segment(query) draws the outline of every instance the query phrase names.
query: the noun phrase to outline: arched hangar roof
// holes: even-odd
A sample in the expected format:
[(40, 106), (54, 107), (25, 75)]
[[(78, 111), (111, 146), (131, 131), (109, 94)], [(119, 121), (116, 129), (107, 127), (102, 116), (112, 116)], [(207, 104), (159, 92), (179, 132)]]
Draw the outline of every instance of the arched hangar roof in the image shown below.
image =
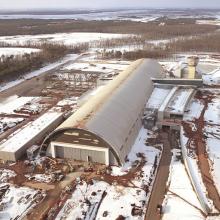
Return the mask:
[(162, 72), (162, 68), (156, 61), (148, 59), (142, 59), (136, 61), (129, 66), (126, 70), (122, 72), (114, 79), (111, 82), (101, 89), (97, 95), (93, 97), (82, 106), (71, 116), (55, 130), (54, 134), (57, 132), (76, 128), (90, 132), (96, 135), (108, 143), (118, 156), (121, 163), (124, 163), (125, 158), (134, 142), (140, 126), (136, 126), (135, 124), (140, 118), (146, 103), (152, 92), (153, 88), (153, 84), (150, 77), (160, 77)]

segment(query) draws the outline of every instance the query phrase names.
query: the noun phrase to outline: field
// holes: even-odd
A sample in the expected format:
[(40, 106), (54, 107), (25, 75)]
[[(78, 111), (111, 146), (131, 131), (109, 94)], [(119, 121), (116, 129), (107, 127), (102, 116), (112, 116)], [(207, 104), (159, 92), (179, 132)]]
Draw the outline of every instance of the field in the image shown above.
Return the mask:
[(218, 26), (206, 24), (197, 24), (196, 19), (192, 18), (172, 19), (161, 18), (158, 20), (145, 23), (144, 22), (124, 21), (118, 21), (116, 22), (111, 20), (107, 21), (95, 21), (73, 20), (34, 20), (30, 19), (14, 20), (1, 20), (0, 27), (1, 31), (0, 36), (26, 35), (49, 34), (60, 33), (83, 32), (107, 33), (130, 34), (143, 34), (148, 39), (158, 39), (174, 37), (179, 36), (190, 36), (190, 35), (206, 33), (215, 31), (218, 27)]

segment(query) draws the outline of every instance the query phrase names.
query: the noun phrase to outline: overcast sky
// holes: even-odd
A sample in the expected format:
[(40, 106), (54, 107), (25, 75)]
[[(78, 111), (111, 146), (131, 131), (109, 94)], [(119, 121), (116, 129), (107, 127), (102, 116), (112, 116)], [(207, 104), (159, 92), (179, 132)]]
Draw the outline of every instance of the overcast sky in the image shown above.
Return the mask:
[(220, 8), (220, 0), (0, 0), (0, 9), (33, 9), (37, 8), (42, 9), (42, 8), (47, 9), (51, 8), (52, 9), (56, 8), (59, 9), (64, 9), (85, 8), (100, 8), (123, 7), (150, 7), (148, 8), (157, 7), (163, 7), (170, 8), (174, 7), (197, 8)]

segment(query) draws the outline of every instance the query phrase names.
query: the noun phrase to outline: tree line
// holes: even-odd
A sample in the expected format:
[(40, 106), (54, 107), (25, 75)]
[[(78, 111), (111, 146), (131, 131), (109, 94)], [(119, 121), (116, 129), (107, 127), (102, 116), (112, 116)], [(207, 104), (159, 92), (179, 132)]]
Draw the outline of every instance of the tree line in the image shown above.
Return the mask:
[[(0, 58), (0, 82), (3, 82), (16, 79), (20, 77), (24, 74), (42, 67), (47, 64), (58, 60), (67, 54), (69, 50), (65, 45), (59, 44), (55, 44), (45, 43), (37, 47), (41, 50), (38, 52), (33, 53), (29, 53), (31, 54), (25, 53), (21, 55), (12, 55), (8, 56), (2, 55)], [(36, 48), (36, 45), (32, 47)]]

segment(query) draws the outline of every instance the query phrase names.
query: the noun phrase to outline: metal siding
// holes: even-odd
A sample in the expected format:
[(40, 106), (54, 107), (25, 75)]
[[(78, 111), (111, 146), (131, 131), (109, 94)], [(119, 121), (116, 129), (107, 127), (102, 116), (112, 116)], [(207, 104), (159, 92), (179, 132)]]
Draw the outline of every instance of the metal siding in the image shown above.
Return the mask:
[(80, 154), (81, 152), (81, 160), (86, 161), (87, 161), (87, 156), (90, 156), (92, 160), (92, 162), (98, 162), (104, 164), (105, 164), (105, 152), (101, 152), (93, 150), (87, 150), (81, 149)]
[[(128, 69), (124, 71), (117, 77), (103, 88), (97, 95), (93, 97), (86, 103), (60, 126), (57, 129), (57, 131), (67, 128), (78, 128), (90, 131), (103, 139), (115, 150), (121, 161), (123, 164), (125, 156), (129, 153), (129, 151), (135, 140), (137, 133), (141, 126), (140, 120), (143, 109), (153, 90), (153, 84), (150, 77), (160, 77), (162, 72), (162, 68), (155, 60), (139, 60), (133, 63)], [(135, 124), (133, 131), (129, 133), (130, 129)], [(120, 151), (122, 144), (125, 147)], [(126, 138), (128, 138), (127, 144), (125, 142)]]
[(89, 150), (80, 148), (69, 147), (59, 146), (55, 146), (56, 156), (62, 158), (74, 159), (78, 160), (87, 161), (87, 156), (90, 156), (92, 160), (92, 162), (96, 162), (100, 163), (105, 164), (105, 152), (101, 152), (93, 150)]

